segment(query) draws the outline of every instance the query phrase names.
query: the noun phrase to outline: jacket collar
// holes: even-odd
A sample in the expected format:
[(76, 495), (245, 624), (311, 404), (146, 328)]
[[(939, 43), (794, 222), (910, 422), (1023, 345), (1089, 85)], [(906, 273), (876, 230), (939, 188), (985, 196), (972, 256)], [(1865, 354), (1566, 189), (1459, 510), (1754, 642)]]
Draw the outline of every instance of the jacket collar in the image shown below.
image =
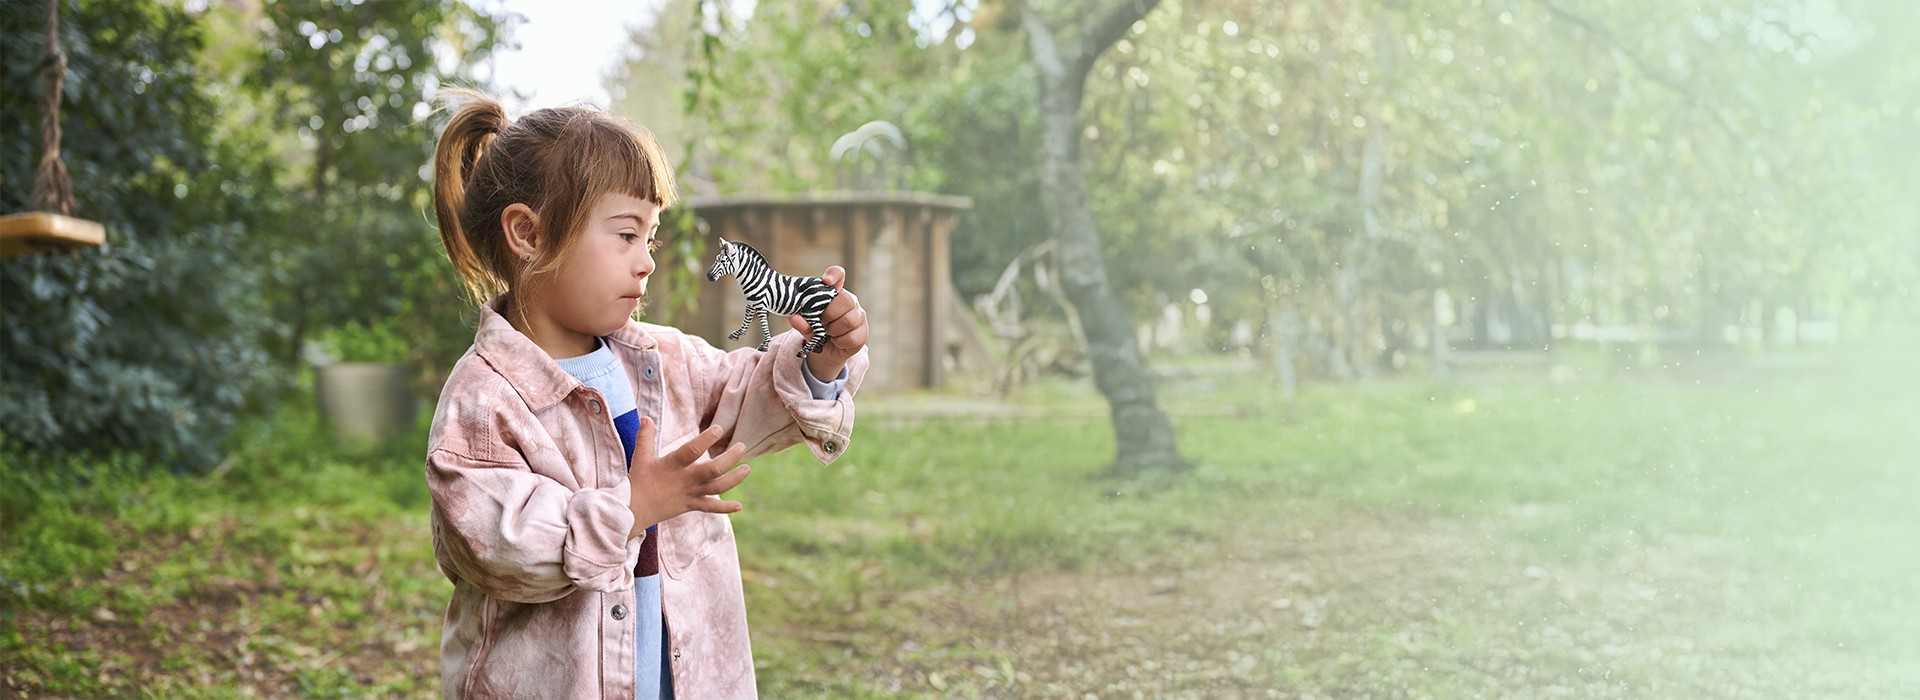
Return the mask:
[(648, 333), (644, 329), (640, 323), (632, 320), (608, 336), (607, 340), (613, 343), (627, 346), (637, 350), (651, 350), (657, 346), (657, 341)]
[[(538, 412), (558, 403), (582, 384), (564, 370), (527, 336), (511, 326), (502, 314), (504, 296), (496, 296), (481, 307), (474, 346), (475, 352), (508, 382), (532, 410)], [(630, 321), (606, 338), (610, 342), (641, 350), (653, 349), (658, 343), (635, 322)]]

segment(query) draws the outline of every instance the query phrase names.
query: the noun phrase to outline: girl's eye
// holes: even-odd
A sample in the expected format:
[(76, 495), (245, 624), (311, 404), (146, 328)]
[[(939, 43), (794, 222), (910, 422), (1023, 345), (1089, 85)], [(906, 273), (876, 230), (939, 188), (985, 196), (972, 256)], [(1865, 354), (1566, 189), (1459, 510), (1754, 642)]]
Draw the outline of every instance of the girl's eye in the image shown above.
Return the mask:
[(639, 237), (638, 234), (630, 232), (622, 232), (618, 234), (624, 242), (630, 245), (636, 241)]

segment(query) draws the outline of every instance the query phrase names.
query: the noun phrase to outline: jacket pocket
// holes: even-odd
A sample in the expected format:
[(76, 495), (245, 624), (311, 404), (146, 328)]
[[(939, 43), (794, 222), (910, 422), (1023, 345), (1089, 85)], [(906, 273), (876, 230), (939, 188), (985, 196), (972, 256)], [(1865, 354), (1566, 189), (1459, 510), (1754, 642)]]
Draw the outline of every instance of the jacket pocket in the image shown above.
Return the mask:
[(675, 579), (682, 579), (712, 552), (713, 548), (731, 539), (730, 523), (725, 515), (705, 512), (690, 512), (662, 524), (660, 530), (662, 538), (660, 551), (664, 572)]

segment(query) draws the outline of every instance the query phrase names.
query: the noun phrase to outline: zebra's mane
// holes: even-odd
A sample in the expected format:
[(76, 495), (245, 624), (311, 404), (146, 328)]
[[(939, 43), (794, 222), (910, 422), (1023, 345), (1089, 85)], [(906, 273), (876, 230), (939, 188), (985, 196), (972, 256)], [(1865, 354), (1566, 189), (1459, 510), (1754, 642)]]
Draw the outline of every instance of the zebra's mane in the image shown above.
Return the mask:
[(738, 251), (747, 258), (757, 262), (760, 266), (768, 269), (772, 269), (770, 265), (766, 259), (757, 249), (746, 243), (741, 241), (730, 241), (729, 243), (737, 248)]

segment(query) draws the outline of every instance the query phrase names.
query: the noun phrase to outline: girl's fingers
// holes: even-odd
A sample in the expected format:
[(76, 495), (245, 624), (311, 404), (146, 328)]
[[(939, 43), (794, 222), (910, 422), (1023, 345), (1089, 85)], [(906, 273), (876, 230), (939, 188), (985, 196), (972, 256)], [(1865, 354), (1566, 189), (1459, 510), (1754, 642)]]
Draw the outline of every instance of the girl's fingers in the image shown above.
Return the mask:
[(842, 290), (834, 299), (830, 300), (827, 306), (822, 313), (822, 321), (829, 324), (842, 318), (854, 311), (861, 308), (856, 295), (852, 291)]
[(750, 465), (741, 465), (731, 471), (716, 477), (700, 485), (697, 490), (703, 495), (717, 495), (728, 491), (742, 483), (751, 472)]
[(650, 460), (655, 454), (657, 427), (650, 417), (642, 416), (639, 421), (636, 438), (636, 456), (643, 455)]
[(858, 328), (867, 324), (867, 314), (863, 308), (856, 307), (849, 312), (832, 321), (823, 323), (829, 336), (840, 336), (849, 334)]
[(738, 464), (743, 457), (746, 449), (743, 443), (733, 443), (726, 451), (713, 457), (702, 460), (690, 466), (691, 477), (696, 481), (700, 482), (709, 481), (719, 477)]
[(710, 496), (693, 499), (690, 510), (704, 512), (725, 514), (736, 513), (743, 509), (739, 502), (723, 500)]
[(868, 328), (863, 325), (844, 333), (833, 334), (831, 343), (837, 347), (856, 351), (867, 343), (868, 335)]
[(666, 456), (670, 463), (683, 468), (696, 462), (714, 445), (718, 442), (724, 431), (720, 426), (715, 425), (700, 433), (674, 450)]

